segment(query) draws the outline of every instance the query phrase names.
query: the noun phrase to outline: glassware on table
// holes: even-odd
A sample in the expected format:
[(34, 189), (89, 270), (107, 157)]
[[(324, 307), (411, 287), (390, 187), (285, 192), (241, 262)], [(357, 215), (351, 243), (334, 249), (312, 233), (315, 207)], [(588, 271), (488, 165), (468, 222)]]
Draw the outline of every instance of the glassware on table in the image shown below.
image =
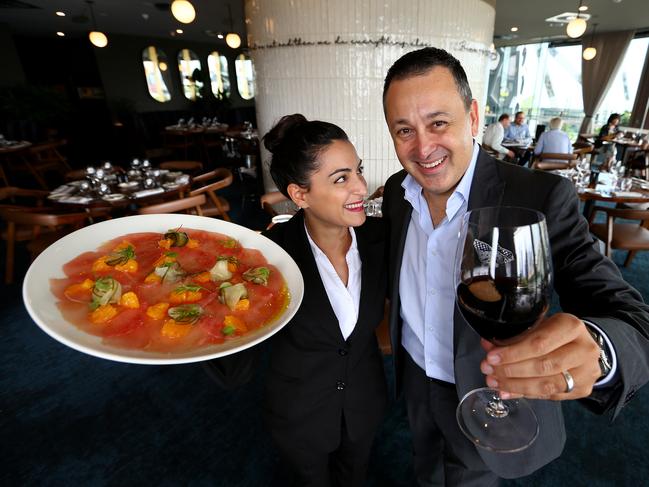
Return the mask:
[[(467, 323), (483, 338), (497, 345), (512, 344), (543, 318), (548, 308), (551, 296), (552, 269), (550, 248), (545, 218), (542, 213), (530, 209), (511, 207), (494, 207), (472, 210), (464, 216), (455, 262), (456, 296), (458, 307)], [(464, 434), (478, 447), (497, 452), (516, 452), (526, 448), (537, 438), (539, 426), (535, 413), (525, 399), (500, 400), (498, 390), (485, 387), (468, 392), (461, 400), (456, 412), (457, 421)]]
[(364, 203), (366, 216), (377, 217), (382, 217), (382, 197), (368, 200)]
[(623, 177), (618, 179), (617, 186), (616, 190), (617, 189), (623, 191), (630, 191), (633, 185), (633, 181), (632, 178), (627, 177)]

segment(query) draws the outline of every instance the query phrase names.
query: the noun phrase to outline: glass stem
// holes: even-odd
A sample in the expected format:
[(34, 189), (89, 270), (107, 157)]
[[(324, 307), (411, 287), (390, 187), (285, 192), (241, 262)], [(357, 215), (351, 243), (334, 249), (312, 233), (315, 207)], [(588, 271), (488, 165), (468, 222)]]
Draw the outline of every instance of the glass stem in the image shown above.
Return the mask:
[(509, 413), (509, 409), (507, 405), (502, 401), (497, 393), (495, 393), (492, 398), (492, 400), (488, 402), (487, 406), (485, 406), (485, 410), (490, 417), (499, 419), (507, 417)]

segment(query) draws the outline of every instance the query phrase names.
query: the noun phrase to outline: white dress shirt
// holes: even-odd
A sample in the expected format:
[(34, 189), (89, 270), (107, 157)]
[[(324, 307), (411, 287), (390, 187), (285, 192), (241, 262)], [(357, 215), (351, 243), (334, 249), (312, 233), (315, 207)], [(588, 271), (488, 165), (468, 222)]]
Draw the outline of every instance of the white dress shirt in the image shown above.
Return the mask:
[(509, 151), (506, 147), (502, 146), (502, 142), (504, 138), (504, 128), (500, 122), (496, 122), (489, 125), (485, 130), (483, 138), (483, 143), (499, 153), (506, 155)]
[[(413, 207), (406, 237), (399, 281), (400, 315), (403, 321), (401, 344), (420, 368), (430, 377), (454, 384), (454, 352), (453, 336), (455, 297), (454, 263), (462, 218), (467, 212), (469, 196), (479, 150), (478, 145), (474, 142), (472, 158), (464, 175), (447, 201), (445, 217), (435, 228), (420, 185), (408, 174), (401, 184), (405, 191), (404, 198)], [(586, 322), (603, 335), (611, 356), (613, 369), (594, 386), (603, 386), (617, 376), (617, 360), (613, 345), (601, 329), (592, 323)]]
[(572, 148), (572, 144), (567, 134), (559, 129), (554, 129), (542, 133), (535, 147), (534, 152), (537, 155), (544, 153), (551, 153), (570, 154), (573, 152)]
[(445, 218), (434, 228), (427, 203), (422, 193), (422, 187), (408, 174), (402, 184), (405, 191), (405, 198), (413, 208), (407, 233), (399, 280), (400, 313), (403, 320), (402, 344), (415, 363), (425, 371), (427, 376), (454, 384), (453, 323), (455, 296), (454, 263), (459, 231), (462, 219), (467, 210), (470, 189), (478, 153), (478, 145), (474, 142), (472, 157), (467, 170), (447, 202)]
[(348, 228), (352, 238), (351, 244), (346, 256), (346, 260), (348, 268), (348, 282), (346, 287), (328, 258), (312, 239), (305, 224), (305, 229), (311, 249), (313, 253), (320, 276), (335, 315), (338, 320), (342, 335), (345, 340), (350, 336), (358, 320), (361, 286), (361, 261), (357, 246), (356, 236), (352, 227)]

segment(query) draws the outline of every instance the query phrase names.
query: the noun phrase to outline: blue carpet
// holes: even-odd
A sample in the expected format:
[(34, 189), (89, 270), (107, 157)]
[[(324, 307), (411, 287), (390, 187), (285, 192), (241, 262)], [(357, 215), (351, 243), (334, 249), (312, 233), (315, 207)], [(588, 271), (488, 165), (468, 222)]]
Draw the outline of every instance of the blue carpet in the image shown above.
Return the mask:
[[(271, 441), (260, 419), (261, 374), (247, 386), (229, 393), (216, 388), (199, 365), (145, 366), (121, 364), (94, 358), (67, 348), (45, 335), (29, 318), (23, 306), (18, 284), (0, 287), (3, 302), (0, 323), (0, 460), (0, 485), (13, 486), (180, 486), (282, 486), (284, 482)], [(575, 403), (564, 404), (568, 439), (563, 456), (530, 477), (502, 483), (507, 486), (556, 486), (566, 482), (576, 486), (645, 486), (649, 477), (649, 419), (645, 411), (649, 393), (645, 387), (612, 425), (607, 418), (592, 415)], [(372, 453), (368, 486), (413, 486), (409, 431), (402, 401), (392, 401)], [(639, 254), (630, 269), (621, 269), (625, 278), (649, 299), (649, 253)], [(25, 254), (19, 254), (19, 274), (25, 274)], [(387, 379), (392, 382), (390, 358), (386, 358)], [(614, 259), (620, 266), (625, 255), (615, 254)], [(237, 207), (237, 218), (249, 217)], [(263, 228), (264, 216), (254, 214)]]

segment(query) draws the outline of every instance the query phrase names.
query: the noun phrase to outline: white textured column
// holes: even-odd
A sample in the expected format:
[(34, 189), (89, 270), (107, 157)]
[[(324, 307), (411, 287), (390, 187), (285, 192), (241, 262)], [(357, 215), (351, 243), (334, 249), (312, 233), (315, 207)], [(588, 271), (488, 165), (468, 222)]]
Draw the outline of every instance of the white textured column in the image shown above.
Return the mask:
[[(349, 135), (364, 162), (370, 192), (383, 183), (389, 175), (400, 169), (384, 120), (382, 106), (382, 85), (387, 71), (393, 62), (405, 53), (427, 45), (445, 49), (458, 58), (465, 68), (474, 96), (479, 102), (482, 114), (488, 79), (489, 49), (492, 41), (495, 13), (494, 8), (483, 0), (275, 0), (246, 0), (245, 6), (250, 52), (255, 64), (257, 89), (256, 104), (259, 133), (264, 135), (282, 115), (302, 112), (308, 119), (320, 119), (340, 125)], [(267, 160), (269, 155), (262, 150), (262, 159)], [(267, 189), (274, 186), (266, 179)]]

